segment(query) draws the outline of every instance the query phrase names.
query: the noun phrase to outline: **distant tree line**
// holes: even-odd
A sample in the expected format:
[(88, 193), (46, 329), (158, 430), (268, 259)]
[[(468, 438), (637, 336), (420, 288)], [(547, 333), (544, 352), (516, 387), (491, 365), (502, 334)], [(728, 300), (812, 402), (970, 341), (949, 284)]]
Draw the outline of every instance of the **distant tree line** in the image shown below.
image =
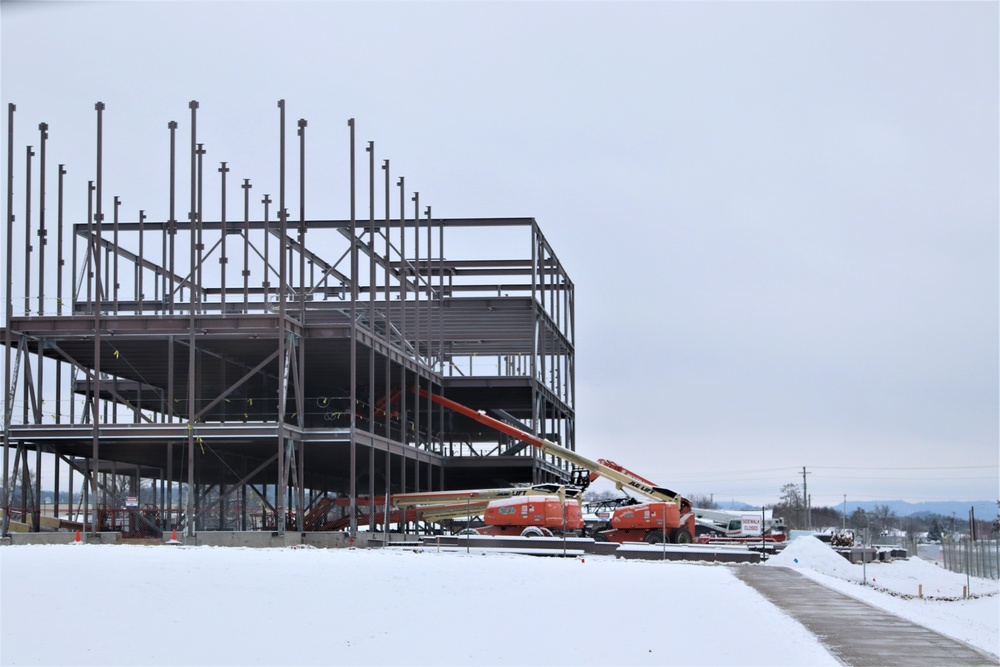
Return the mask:
[[(773, 506), (774, 515), (784, 517), (787, 527), (793, 530), (839, 528), (848, 528), (858, 535), (868, 532), (874, 536), (898, 532), (910, 537), (926, 534), (929, 541), (939, 541), (949, 535), (968, 535), (970, 528), (967, 517), (946, 516), (934, 513), (922, 513), (900, 517), (887, 505), (877, 505), (870, 512), (858, 507), (845, 518), (844, 513), (835, 507), (807, 507), (798, 484), (790, 483), (782, 486), (779, 502)], [(1000, 519), (988, 520), (976, 519), (975, 526), (977, 536), (983, 538), (997, 535), (1000, 530)]]

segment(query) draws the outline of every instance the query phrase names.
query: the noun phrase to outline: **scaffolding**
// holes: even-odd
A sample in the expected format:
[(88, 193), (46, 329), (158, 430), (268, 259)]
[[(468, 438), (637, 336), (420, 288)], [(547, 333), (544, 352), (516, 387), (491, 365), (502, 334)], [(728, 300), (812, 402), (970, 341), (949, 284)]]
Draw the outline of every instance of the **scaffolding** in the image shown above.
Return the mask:
[[(95, 172), (86, 185), (86, 219), (64, 223), (66, 166), (56, 167), (55, 248), (50, 248), (48, 125), (40, 122), (37, 144), (26, 146), (22, 199), (15, 191), (15, 104), (8, 104), (5, 363), (2, 535), (7, 535), (12, 517), (40, 530), (42, 453), (54, 462), (55, 516), (60, 512), (60, 470), (69, 470), (68, 503), (84, 530), (170, 531), (233, 530), (306, 531), (305, 518), (321, 506), (340, 513), (346, 531), (375, 530), (383, 497), (393, 493), (569, 481), (568, 465), (444, 409), (419, 393), (440, 394), (575, 450), (574, 285), (533, 218), (439, 218), (400, 177), (393, 181), (387, 159), (376, 165), (374, 143), (366, 142), (367, 170), (357, 164), (354, 120), (349, 120), (349, 215), (342, 219), (306, 217), (306, 119), (297, 121), (297, 141), (286, 140), (286, 107), (278, 101), (277, 199), (251, 197), (252, 179), (243, 178), (233, 216), (225, 161), (210, 175), (197, 127), (199, 102), (189, 102), (188, 148), (178, 148), (179, 123), (168, 122), (169, 153), (155, 158), (169, 163), (169, 215), (159, 220), (123, 213), (119, 195), (107, 202), (103, 163), (103, 103), (96, 103)], [(357, 176), (367, 172), (368, 215), (358, 215)], [(189, 159), (187, 192), (178, 184), (179, 159)], [(206, 219), (206, 198), (218, 197), (218, 219)], [(285, 176), (296, 143), (297, 184)], [(23, 295), (15, 297), (16, 267), (23, 270)], [(188, 204), (183, 220), (177, 213), (184, 194)]]

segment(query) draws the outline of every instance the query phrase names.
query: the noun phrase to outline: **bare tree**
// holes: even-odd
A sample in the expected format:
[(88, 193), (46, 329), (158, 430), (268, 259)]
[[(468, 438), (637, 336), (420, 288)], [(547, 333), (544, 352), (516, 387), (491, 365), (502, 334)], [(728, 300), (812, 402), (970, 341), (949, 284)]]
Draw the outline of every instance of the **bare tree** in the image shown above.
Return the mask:
[(774, 506), (774, 515), (784, 517), (786, 524), (789, 529), (800, 529), (805, 527), (805, 508), (800, 485), (793, 483), (789, 483), (782, 486), (779, 502)]
[(702, 509), (717, 509), (718, 505), (714, 500), (712, 496), (703, 494), (690, 494), (688, 498), (693, 506)]
[(890, 529), (892, 525), (898, 518), (895, 512), (887, 505), (876, 505), (872, 513), (872, 529), (879, 535), (885, 534)]
[(35, 480), (35, 473), (32, 467), (18, 466), (14, 471), (11, 480), (12, 496), (17, 507), (25, 508), (30, 504), (34, 492)]
[(615, 490), (603, 490), (599, 491), (589, 490), (584, 492), (583, 499), (586, 502), (596, 502), (620, 498), (622, 494)]

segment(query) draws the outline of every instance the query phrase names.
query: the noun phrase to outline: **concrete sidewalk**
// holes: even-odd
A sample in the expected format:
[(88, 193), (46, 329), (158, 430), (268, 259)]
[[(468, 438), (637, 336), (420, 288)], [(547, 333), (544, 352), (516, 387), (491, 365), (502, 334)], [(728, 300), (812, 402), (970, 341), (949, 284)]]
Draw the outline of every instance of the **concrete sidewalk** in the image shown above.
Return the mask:
[(989, 654), (823, 586), (790, 569), (781, 567), (733, 567), (734, 574), (811, 631), (835, 657), (850, 667), (938, 667), (999, 665), (998, 661)]

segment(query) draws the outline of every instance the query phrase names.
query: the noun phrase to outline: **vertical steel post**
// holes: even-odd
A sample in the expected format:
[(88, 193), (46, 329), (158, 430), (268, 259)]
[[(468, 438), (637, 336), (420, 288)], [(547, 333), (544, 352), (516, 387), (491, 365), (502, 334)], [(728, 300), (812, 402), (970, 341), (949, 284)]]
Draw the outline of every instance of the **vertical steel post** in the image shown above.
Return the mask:
[(144, 310), (143, 268), (144, 248), (144, 230), (145, 214), (144, 210), (140, 209), (139, 214), (138, 262), (136, 268), (136, 275), (134, 287), (136, 303), (135, 314), (141, 314)]
[[(169, 215), (167, 231), (169, 248), (169, 255), (168, 274), (165, 278), (163, 287), (167, 302), (169, 314), (174, 314), (175, 276), (175, 243), (177, 228), (177, 223), (175, 211), (176, 163), (176, 130), (178, 126), (177, 121), (170, 121), (167, 126), (170, 131), (170, 160)], [(169, 287), (166, 283), (169, 279)]]
[[(375, 162), (373, 141), (369, 141), (365, 151), (369, 153), (369, 270), (369, 328), (372, 335), (374, 335), (376, 314), (375, 308), (376, 288), (375, 226), (375, 203), (374, 166)], [(373, 396), (369, 396), (370, 403), (374, 403)], [(374, 431), (370, 424), (370, 430)]]
[(96, 244), (93, 238), (94, 231), (93, 206), (93, 200), (95, 188), (94, 181), (88, 181), (87, 224), (87, 232), (83, 263), (87, 269), (86, 276), (86, 300), (88, 307), (93, 307), (93, 299), (92, 294), (96, 280), (94, 270), (94, 249)]
[[(376, 267), (375, 244), (375, 169), (374, 142), (369, 141), (366, 149), (369, 154), (369, 297), (369, 326), (370, 338), (374, 343), (375, 329)], [(369, 499), (369, 532), (373, 533), (375, 529), (375, 443), (375, 349), (373, 344), (368, 351), (369, 365), (368, 397), (368, 427), (370, 438), (368, 469), (369, 483), (368, 493)]]
[[(420, 305), (421, 282), (420, 259), (420, 231), (419, 192), (414, 192), (412, 199), (414, 206), (414, 290), (415, 294), (413, 346), (415, 360), (419, 365), (421, 358), (420, 352), (421, 328)], [(420, 433), (421, 419), (419, 391), (421, 383), (419, 368), (414, 378), (418, 390), (414, 397), (414, 445), (419, 448), (421, 437)], [(419, 484), (419, 459), (415, 466), (415, 491), (420, 491)]]
[(64, 164), (58, 164), (57, 210), (57, 266), (56, 281), (57, 315), (62, 315), (63, 301), (63, 269), (65, 264), (63, 242), (64, 244), (64, 221), (63, 217), (64, 209), (64, 178), (67, 173)]
[[(33, 497), (32, 510), (32, 528), (33, 532), (40, 532), (41, 500), (41, 483), (42, 469), (41, 448), (36, 445), (35, 452), (35, 473)], [(25, 453), (25, 465), (27, 465), (27, 450)], [(27, 474), (24, 479), (27, 479)]]
[[(203, 232), (203, 163), (206, 152), (204, 144), (200, 143), (197, 146), (197, 203), (195, 213), (195, 223), (197, 230), (197, 240), (196, 244), (197, 256), (197, 277), (195, 281), (197, 288), (198, 313), (205, 313), (203, 271), (203, 253), (204, 249)], [(194, 292), (191, 297), (194, 298)]]
[[(389, 159), (384, 159), (382, 167), (385, 173), (384, 183), (385, 195), (385, 222), (384, 233), (385, 241), (384, 264), (385, 334), (386, 351), (384, 373), (385, 380), (384, 395), (384, 420), (385, 436), (387, 443), (392, 439), (391, 424), (391, 356), (388, 352), (391, 348), (391, 324), (390, 255), (391, 251), (390, 236), (391, 223), (390, 218), (390, 195), (391, 191), (390, 164)], [(391, 493), (391, 452), (387, 444), (385, 454), (385, 491), (386, 503), (384, 519), (384, 531), (387, 535), (389, 531), (389, 516), (388, 500)]]
[(278, 379), (278, 402), (277, 423), (278, 445), (278, 468), (279, 476), (276, 496), (277, 532), (283, 536), (285, 532), (285, 507), (287, 492), (287, 473), (285, 458), (285, 418), (286, 412), (288, 365), (286, 339), (287, 265), (287, 212), (285, 202), (285, 100), (278, 100), (280, 129), (279, 134), (279, 208), (278, 213), (280, 229), (279, 238), (279, 273), (278, 294), (279, 298), (278, 319), (278, 357), (281, 373)]
[(172, 442), (167, 444), (167, 479), (168, 483), (166, 493), (165, 510), (166, 508), (167, 525), (164, 527), (173, 529), (174, 519), (173, 496), (174, 483), (173, 480), (173, 452), (174, 446)]
[(31, 241), (31, 168), (32, 158), (35, 154), (31, 146), (26, 146), (26, 184), (25, 215), (26, 219), (25, 226), (25, 282), (24, 305), (24, 316), (30, 315), (31, 256), (33, 249)]
[(119, 307), (119, 257), (118, 253), (119, 241), (119, 210), (121, 203), (119, 196), (113, 196), (113, 267), (112, 287), (113, 291), (113, 310), (117, 316)]
[(194, 281), (196, 269), (196, 204), (197, 186), (196, 182), (197, 166), (196, 110), (199, 104), (195, 101), (190, 101), (189, 106), (191, 116), (190, 178), (188, 225), (190, 237), (189, 242), (189, 269), (187, 280), (190, 294), (189, 317), (193, 318), (195, 295)]
[[(307, 293), (305, 275), (305, 242), (307, 229), (305, 204), (306, 200), (305, 183), (305, 145), (307, 121), (303, 119), (298, 119), (298, 129), (300, 158), (299, 171), (299, 218), (298, 233), (299, 255), (299, 310), (300, 324), (304, 329), (306, 322), (306, 299)], [(297, 339), (298, 365), (296, 388), (296, 409), (299, 429), (305, 429), (305, 379), (306, 367), (305, 348), (306, 340), (304, 335)], [(300, 434), (297, 444), (297, 478), (296, 482), (297, 492), (297, 529), (301, 532), (305, 530), (304, 521), (305, 494), (304, 483), (305, 477), (304, 444)]]
[(244, 224), (243, 233), (244, 237), (243, 254), (243, 269), (242, 273), (243, 279), (243, 313), (248, 312), (249, 300), (249, 277), (250, 273), (249, 268), (249, 192), (251, 188), (250, 179), (243, 179), (244, 181), (241, 187), (244, 191)]
[[(24, 316), (30, 316), (30, 272), (32, 247), (31, 238), (31, 159), (35, 154), (31, 146), (27, 146), (26, 163), (26, 219), (25, 242), (25, 273)], [(23, 334), (19, 342), (19, 355), (23, 356), (25, 367), (25, 381), (23, 385), (23, 423), (29, 423), (29, 405), (32, 397), (31, 392), (30, 367), (29, 362), (30, 344)], [(27, 482), (27, 464), (25, 451), (23, 460), (22, 497), (25, 488), (29, 488)], [(26, 506), (22, 498), (22, 509)]]
[[(431, 360), (432, 356), (433, 326), (433, 300), (434, 302), (432, 251), (433, 247), (431, 220), (431, 206), (425, 206), (425, 212), (427, 223), (427, 252), (426, 269), (427, 297), (426, 301), (427, 307), (426, 327), (427, 331), (426, 344), (427, 353), (426, 357), (427, 365), (432, 368)], [(428, 412), (430, 414), (432, 407), (431, 400), (427, 398)], [(428, 419), (428, 433), (430, 436), (430, 419)]]
[[(406, 362), (407, 331), (406, 326), (407, 319), (406, 315), (408, 284), (408, 271), (405, 247), (406, 243), (405, 186), (404, 176), (398, 178), (400, 211), (400, 316), (400, 350), (402, 354), (402, 359), (400, 365), (400, 441), (403, 445), (400, 458), (400, 493), (407, 493), (407, 461), (408, 421), (407, 415), (408, 389)], [(404, 509), (400, 526), (400, 532), (405, 534), (406, 525)]]
[(60, 516), (60, 464), (58, 456), (53, 456), (53, 473), (54, 499), (53, 516), (58, 517)]
[[(426, 265), (427, 281), (427, 317), (426, 321), (427, 333), (426, 341), (427, 345), (427, 352), (426, 363), (433, 370), (432, 358), (433, 324), (433, 308), (434, 300), (432, 246), (431, 206), (427, 206), (425, 211), (427, 219), (427, 261)], [(431, 395), (434, 390), (432, 378), (428, 377), (428, 395), (426, 399), (428, 450), (433, 450), (435, 443), (433, 428), (433, 419), (434, 405), (431, 399)], [(428, 462), (428, 489), (431, 490), (433, 486), (433, 465)]]
[[(428, 293), (427, 306), (428, 310), (427, 317), (427, 334), (428, 366), (433, 370), (432, 357), (432, 347), (433, 339), (435, 302), (441, 299), (439, 292), (435, 298), (435, 292), (433, 288), (433, 249), (432, 226), (432, 206), (426, 206), (427, 224), (427, 279)], [(434, 388), (432, 379), (428, 377), (427, 416), (427, 423), (429, 447), (439, 449), (442, 438), (433, 432), (433, 416), (435, 408), (431, 398)], [(429, 462), (429, 480), (433, 486), (433, 464)], [(443, 414), (444, 406), (437, 406), (439, 414)], [(438, 358), (442, 355), (439, 349)]]
[[(400, 333), (400, 349), (404, 357), (404, 361), (401, 365), (400, 388), (400, 413), (401, 441), (404, 447), (407, 443), (407, 396), (409, 392), (407, 386), (407, 374), (405, 361), (407, 342), (407, 315), (406, 315), (409, 273), (406, 255), (406, 226), (405, 203), (405, 178), (401, 175), (398, 180), (400, 207), (400, 317), (399, 325)], [(404, 449), (401, 481), (403, 485), (401, 492), (405, 493), (405, 447)]]
[(10, 512), (10, 477), (9, 473), (10, 423), (13, 412), (12, 402), (14, 389), (11, 385), (12, 342), (12, 332), (13, 300), (11, 292), (12, 278), (13, 242), (12, 238), (14, 217), (13, 206), (13, 147), (14, 131), (13, 126), (16, 107), (13, 103), (8, 103), (8, 110), (7, 198), (6, 249), (5, 350), (5, 365), (3, 439), (3, 494), (2, 503), (3, 515), (0, 521), (0, 536), (6, 537), (8, 533)]
[(70, 464), (67, 468), (68, 473), (67, 489), (68, 487), (68, 500), (67, 515), (70, 521), (74, 521), (76, 514), (74, 510), (75, 501), (74, 496), (74, 466)]
[[(87, 533), (86, 526), (87, 519), (90, 514), (90, 496), (91, 482), (86, 471), (90, 470), (92, 466), (91, 462), (85, 457), (81, 483), (82, 491), (84, 533)], [(91, 530), (96, 536), (96, 524), (91, 517)]]
[(221, 313), (224, 317), (227, 312), (226, 273), (228, 262), (228, 258), (226, 250), (226, 241), (228, 234), (226, 211), (226, 175), (230, 170), (227, 166), (227, 162), (221, 162), (219, 169), (221, 176), (221, 255), (219, 259), (221, 284), (221, 294), (220, 301)]
[(197, 186), (196, 182), (199, 145), (197, 143), (197, 110), (199, 106), (197, 101), (193, 100), (188, 103), (191, 111), (191, 153), (189, 226), (191, 239), (190, 248), (190, 267), (188, 278), (190, 288), (188, 356), (187, 399), (187, 489), (185, 508), (186, 535), (193, 538), (195, 534), (194, 509), (193, 503), (195, 495), (194, 462), (195, 451), (194, 446), (194, 417), (196, 413), (196, 349), (195, 326), (196, 290), (202, 286), (195, 285), (196, 263), (196, 245), (195, 228), (197, 224)]
[[(439, 222), (439, 245), (438, 249), (439, 269), (438, 315), (439, 347), (438, 353), (439, 363), (439, 371), (442, 377), (445, 373), (444, 332), (444, 312), (443, 303), (445, 294), (444, 267), (444, 223)], [(439, 451), (443, 453), (444, 447), (444, 436), (445, 414), (444, 406), (438, 405), (439, 429)]]
[(272, 202), (268, 194), (265, 194), (261, 202), (264, 206), (264, 232), (263, 239), (264, 261), (264, 279), (262, 283), (263, 291), (263, 300), (266, 309), (270, 292), (269, 288), (271, 286), (269, 281), (271, 270), (269, 262), (269, 241), (270, 237), (269, 216), (269, 209)]
[(297, 133), (299, 137), (300, 162), (299, 167), (299, 215), (298, 236), (297, 240), (299, 245), (299, 287), (300, 317), (301, 323), (305, 324), (305, 300), (307, 295), (305, 276), (305, 240), (306, 236), (305, 199), (305, 139), (307, 123), (306, 119), (299, 119)]
[[(538, 291), (539, 253), (538, 231), (533, 224), (531, 230), (531, 245), (532, 249), (531, 266), (531, 298), (533, 334), (532, 339), (532, 349), (529, 364), (532, 408), (531, 423), (532, 432), (539, 433), (538, 414), (538, 394), (536, 386), (537, 378), (537, 364), (539, 333)], [(532, 481), (538, 483), (538, 466), (533, 462), (532, 467)], [(537, 451), (531, 453), (533, 459), (539, 458)]]
[(102, 167), (103, 153), (103, 113), (105, 106), (101, 101), (94, 105), (97, 112), (97, 155), (95, 195), (94, 234), (96, 238), (89, 241), (93, 245), (95, 285), (94, 294), (94, 345), (93, 350), (94, 360), (92, 393), (92, 472), (90, 482), (94, 500), (92, 523), (92, 530), (95, 536), (98, 530), (98, 479), (100, 452), (99, 436), (101, 423), (99, 405), (101, 401), (101, 331), (102, 287), (101, 283), (99, 242), (103, 220), (102, 204), (103, 184)]
[[(63, 269), (64, 265), (63, 244), (63, 200), (64, 178), (66, 171), (63, 164), (58, 164), (57, 214), (57, 258), (56, 281), (56, 309), (57, 315), (62, 315), (63, 301)], [(62, 361), (57, 360), (55, 382), (56, 386), (55, 393), (56, 408), (55, 415), (55, 423), (60, 424), (62, 415)], [(72, 486), (70, 486), (70, 496), (72, 496)], [(72, 505), (72, 497), (70, 497), (70, 505)], [(58, 462), (56, 466), (58, 471)]]
[[(45, 203), (46, 143), (48, 136), (48, 124), (43, 122), (39, 124), (40, 138), (39, 189), (39, 228), (37, 232), (39, 239), (39, 282), (38, 315), (44, 315), (45, 271), (44, 252), (47, 241), (47, 231), (45, 225)], [(39, 372), (41, 375), (41, 356), (39, 362)]]
[[(247, 515), (247, 483), (242, 483), (240, 491), (240, 508), (239, 512), (240, 518), (240, 530), (244, 531), (248, 530)], [(243, 463), (243, 471), (242, 478), (246, 480), (246, 460), (244, 456)]]
[[(439, 371), (443, 376), (445, 372), (444, 359), (445, 361), (444, 346), (444, 313), (443, 304), (445, 293), (444, 239), (444, 222), (439, 222), (438, 233), (438, 252), (439, 274), (438, 309), (439, 359)], [(440, 406), (442, 416), (444, 412), (443, 406)]]
[[(414, 289), (415, 295), (414, 318), (414, 351), (415, 359), (419, 362), (421, 358), (420, 349), (421, 335), (421, 316), (420, 307), (422, 287), (421, 283), (420, 226), (419, 197), (419, 192), (415, 192), (411, 198), (414, 204)], [(416, 398), (415, 403), (419, 411), (419, 398)]]
[(357, 321), (358, 275), (359, 265), (356, 232), (355, 149), (355, 121), (351, 117), (348, 121), (350, 140), (350, 258), (351, 302), (350, 361), (350, 487), (350, 534), (352, 539), (356, 537), (357, 531), (356, 507), (357, 503), (357, 379)]

